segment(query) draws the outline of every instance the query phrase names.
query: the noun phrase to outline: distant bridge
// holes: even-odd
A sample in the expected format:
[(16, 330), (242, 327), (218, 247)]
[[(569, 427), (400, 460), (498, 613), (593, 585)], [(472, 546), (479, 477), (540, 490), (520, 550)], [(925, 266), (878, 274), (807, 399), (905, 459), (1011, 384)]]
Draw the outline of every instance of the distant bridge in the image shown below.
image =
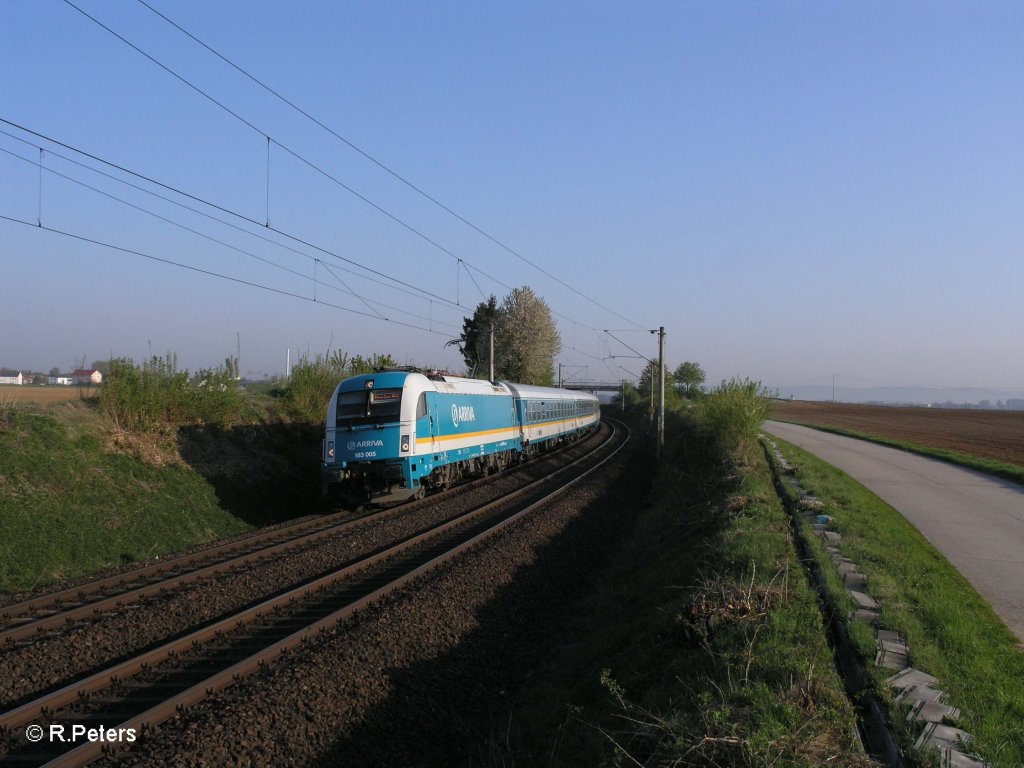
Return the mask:
[(619, 391), (622, 387), (623, 381), (609, 382), (585, 381), (575, 382), (577, 381), (564, 381), (560, 386), (564, 389), (595, 392), (593, 391)]

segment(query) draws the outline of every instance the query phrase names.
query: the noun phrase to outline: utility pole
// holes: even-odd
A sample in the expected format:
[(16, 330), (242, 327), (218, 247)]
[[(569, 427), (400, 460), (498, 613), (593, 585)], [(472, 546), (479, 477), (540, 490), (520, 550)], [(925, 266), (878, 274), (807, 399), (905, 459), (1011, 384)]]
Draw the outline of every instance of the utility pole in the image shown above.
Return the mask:
[(837, 374), (833, 372), (832, 377), (832, 403), (835, 404), (836, 402), (836, 380)]
[(655, 385), (653, 365), (650, 365), (650, 372), (649, 383), (650, 395), (649, 418), (651, 428), (653, 428), (655, 415), (654, 395)]
[(490, 358), (489, 381), (494, 382), (494, 325), (491, 321), (490, 327), (489, 342)]
[(562, 384), (562, 365), (560, 362), (558, 365), (558, 388), (561, 388)]
[(663, 325), (659, 330), (659, 413), (657, 447), (657, 458), (659, 462), (662, 458), (664, 442), (665, 410), (665, 366), (664, 361), (665, 339), (665, 333)]
[(626, 408), (625, 403), (625, 383), (626, 383), (625, 379), (621, 379), (621, 410), (624, 414)]

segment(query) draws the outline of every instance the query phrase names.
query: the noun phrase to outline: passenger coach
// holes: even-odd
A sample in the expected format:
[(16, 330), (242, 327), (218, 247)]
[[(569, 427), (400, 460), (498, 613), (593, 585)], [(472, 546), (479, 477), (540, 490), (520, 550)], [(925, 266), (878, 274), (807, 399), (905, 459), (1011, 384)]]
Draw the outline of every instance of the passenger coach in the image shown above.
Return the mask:
[(464, 477), (486, 475), (545, 448), (576, 437), (598, 424), (600, 412), (594, 395), (558, 389), (493, 382), (415, 371), (393, 370), (353, 377), (339, 383), (328, 408), (322, 467), (322, 487), (325, 492), (337, 484), (358, 500), (395, 501), (423, 495), (428, 487), (444, 488)]

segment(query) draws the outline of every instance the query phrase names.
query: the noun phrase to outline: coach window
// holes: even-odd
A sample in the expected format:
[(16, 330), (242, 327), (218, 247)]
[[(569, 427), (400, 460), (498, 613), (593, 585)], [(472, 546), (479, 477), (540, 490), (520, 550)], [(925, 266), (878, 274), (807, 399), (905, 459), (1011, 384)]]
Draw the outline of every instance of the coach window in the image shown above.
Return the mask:
[(426, 394), (425, 392), (420, 394), (417, 402), (416, 419), (419, 419), (427, 416), (428, 412), (427, 405)]

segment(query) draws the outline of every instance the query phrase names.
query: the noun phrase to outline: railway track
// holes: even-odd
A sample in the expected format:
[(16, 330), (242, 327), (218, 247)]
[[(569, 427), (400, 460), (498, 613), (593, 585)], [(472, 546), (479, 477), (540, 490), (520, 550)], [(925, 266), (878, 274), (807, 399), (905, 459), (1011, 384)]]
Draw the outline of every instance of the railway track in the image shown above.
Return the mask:
[(0, 607), (0, 649), (39, 639), (50, 632), (70, 629), (88, 622), (96, 615), (114, 608), (120, 608), (219, 575), (244, 569), (254, 564), (288, 556), (330, 538), (348, 533), (357, 527), (428, 506), (489, 482), (489, 478), (481, 478), (441, 492), (424, 499), (354, 517), (351, 512), (343, 512), (262, 532), (162, 561)]
[(625, 433), (613, 430), (598, 448), (552, 473), (498, 499), (481, 504), (312, 581), (272, 597), (19, 706), (0, 716), (0, 728), (7, 735), (0, 765), (82, 765), (102, 755), (104, 742), (88, 742), (79, 746), (46, 740), (34, 745), (27, 742), (24, 729), (31, 724), (52, 734), (51, 727), (63, 727), (70, 735), (72, 727), (121, 729), (139, 734), (295, 648), (319, 632), (334, 625), (511, 524), (596, 469), (625, 445)]

